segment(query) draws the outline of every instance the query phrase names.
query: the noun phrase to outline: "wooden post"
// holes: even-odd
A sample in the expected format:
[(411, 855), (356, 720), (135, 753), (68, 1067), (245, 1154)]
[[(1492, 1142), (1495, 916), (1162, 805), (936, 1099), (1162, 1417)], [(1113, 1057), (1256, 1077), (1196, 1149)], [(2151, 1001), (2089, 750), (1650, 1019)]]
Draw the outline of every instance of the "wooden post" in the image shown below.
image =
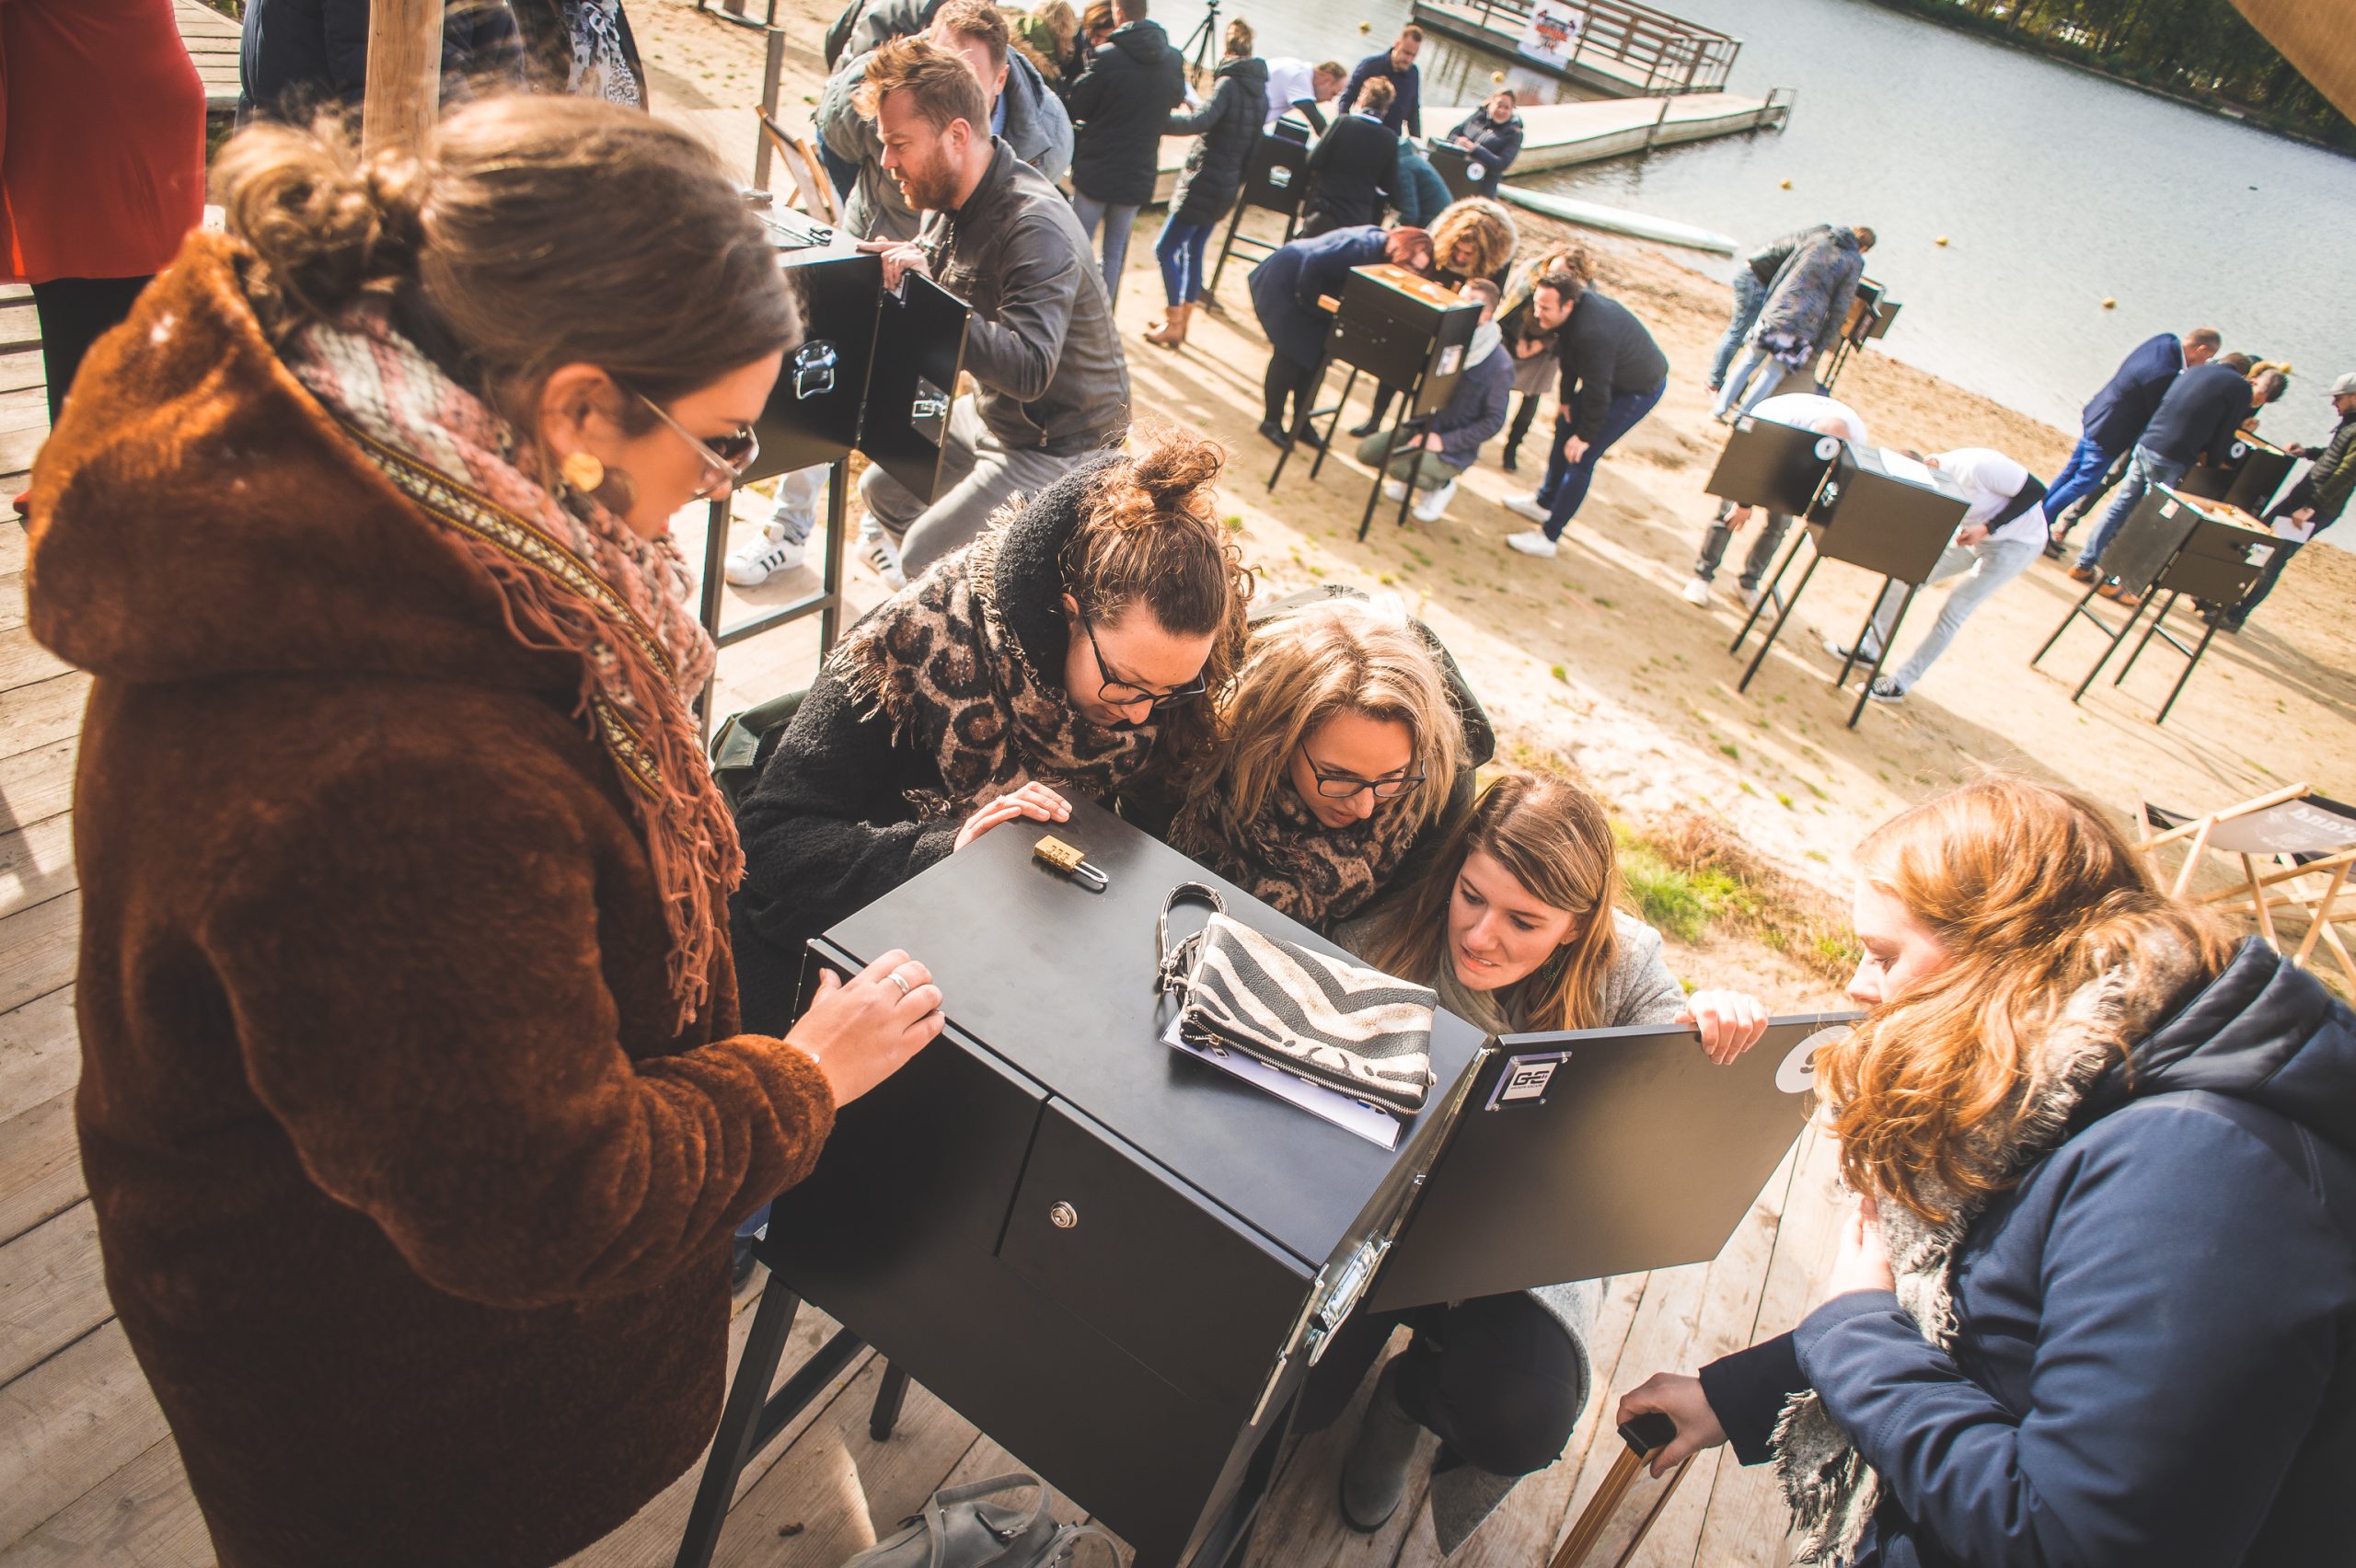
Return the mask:
[[(774, 122), (777, 119), (786, 36), (782, 29), (772, 27), (768, 29), (763, 86), (760, 108), (765, 121)], [(757, 136), (753, 184), (762, 190), (769, 190), (772, 151), (768, 135)], [(823, 213), (814, 210), (812, 216), (824, 217)]]
[(384, 147), (422, 144), (438, 113), (445, 0), (375, 0), (371, 6), (363, 126), (363, 146), (371, 152)]

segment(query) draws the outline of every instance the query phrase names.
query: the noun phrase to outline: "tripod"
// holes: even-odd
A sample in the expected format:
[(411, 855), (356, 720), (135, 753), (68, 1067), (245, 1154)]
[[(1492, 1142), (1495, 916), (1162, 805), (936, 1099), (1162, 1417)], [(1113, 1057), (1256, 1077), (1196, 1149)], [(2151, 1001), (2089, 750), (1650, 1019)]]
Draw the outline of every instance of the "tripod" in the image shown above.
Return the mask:
[(1181, 58), (1190, 58), (1190, 71), (1193, 78), (1198, 81), (1206, 77), (1211, 69), (1220, 29), (1219, 19), (1220, 0), (1207, 0), (1207, 8), (1202, 20), (1179, 47)]

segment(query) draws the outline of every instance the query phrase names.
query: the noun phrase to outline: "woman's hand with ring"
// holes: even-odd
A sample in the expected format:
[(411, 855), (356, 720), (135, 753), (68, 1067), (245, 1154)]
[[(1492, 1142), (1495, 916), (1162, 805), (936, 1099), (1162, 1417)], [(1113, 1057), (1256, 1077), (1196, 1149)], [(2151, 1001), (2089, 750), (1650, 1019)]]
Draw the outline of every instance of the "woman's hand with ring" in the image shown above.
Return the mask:
[(967, 819), (956, 836), (953, 849), (960, 851), (993, 827), (1023, 817), (1044, 822), (1061, 822), (1068, 820), (1071, 809), (1068, 801), (1050, 787), (1034, 781), (985, 803)]
[(847, 983), (829, 971), (821, 974), (817, 993), (807, 1011), (785, 1039), (810, 1056), (828, 1081), (837, 1107), (860, 1097), (895, 1071), (941, 1031), (942, 995), (926, 967), (898, 949), (882, 954)]
[(1766, 1009), (1755, 998), (1738, 992), (1695, 991), (1675, 1021), (1693, 1024), (1700, 1034), (1703, 1047), (1713, 1061), (1724, 1066), (1732, 1062), (1762, 1038), (1769, 1021)]

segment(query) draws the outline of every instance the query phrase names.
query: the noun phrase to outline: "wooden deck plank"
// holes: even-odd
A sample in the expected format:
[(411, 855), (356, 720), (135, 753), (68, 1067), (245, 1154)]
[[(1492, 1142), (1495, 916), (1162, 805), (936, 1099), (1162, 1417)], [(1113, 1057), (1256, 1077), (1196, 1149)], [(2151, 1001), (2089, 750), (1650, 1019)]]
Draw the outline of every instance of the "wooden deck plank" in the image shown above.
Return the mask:
[(23, 299), (0, 302), (0, 352), (12, 352), (38, 346), (40, 340), (36, 306), (29, 295)]
[(58, 990), (73, 980), (78, 945), (79, 892), (68, 892), (50, 900), (0, 918), (0, 1009), (12, 1009)]
[[(0, 574), (0, 631), (11, 630), (28, 625), (29, 612), (26, 576), (21, 572)], [(5, 502), (6, 497), (0, 497), (0, 502)]]
[(45, 396), (46, 377), (45, 364), (40, 351), (37, 347), (15, 350), (0, 354), (0, 390), (41, 389)]
[(212, 1568), (216, 1560), (173, 1441), (167, 1435), (0, 1554), (0, 1568), (77, 1568), (93, 1563), (134, 1564), (139, 1568)]
[(74, 863), (71, 815), (64, 813), (12, 832), (0, 833), (0, 917), (70, 891), (77, 884)]
[(0, 633), (0, 693), (34, 685), (71, 672), (73, 667), (34, 640), (29, 627), (21, 626)]
[(85, 1199), (0, 1248), (0, 1384), (19, 1378), (113, 1317), (103, 1282), (92, 1205)]
[(110, 1321), (0, 1390), (7, 1419), (0, 1424), (0, 1543), (14, 1543), (115, 1475), (166, 1435), (166, 1424), (118, 1322)]
[(0, 757), (11, 757), (40, 748), (46, 748), (78, 735), (88, 693), (89, 676), (75, 671), (27, 686), (0, 692)]
[(11, 472), (29, 469), (47, 436), (46, 421), (40, 427), (0, 432), (0, 471)]
[(83, 1201), (86, 1192), (74, 1118), (75, 1088), (70, 1086), (0, 1122), (0, 1242), (11, 1242)]
[(75, 760), (78, 755), (78, 734), (70, 733), (34, 748), (0, 758), (0, 831), (19, 831), (71, 810)]

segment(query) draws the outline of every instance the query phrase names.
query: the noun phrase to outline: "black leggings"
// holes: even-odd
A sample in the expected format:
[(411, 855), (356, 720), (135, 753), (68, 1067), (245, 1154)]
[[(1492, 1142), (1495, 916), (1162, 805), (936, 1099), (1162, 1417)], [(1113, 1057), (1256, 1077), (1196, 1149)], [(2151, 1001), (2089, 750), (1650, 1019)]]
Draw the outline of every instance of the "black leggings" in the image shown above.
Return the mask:
[(120, 279), (64, 278), (31, 284), (41, 335), (49, 410), (52, 425), (58, 420), (66, 394), (87, 353), (98, 337), (123, 320), (152, 275)]
[(1558, 1460), (1580, 1413), (1583, 1391), (1576, 1348), (1560, 1322), (1528, 1294), (1513, 1293), (1392, 1313), (1355, 1313), (1310, 1375), (1295, 1429), (1311, 1433), (1329, 1425), (1345, 1408), (1395, 1326), (1404, 1321), (1415, 1329), (1415, 1342), (1401, 1356), (1400, 1400), (1408, 1415), (1443, 1439), (1441, 1465), (1462, 1461), (1496, 1475), (1519, 1476), (1544, 1469)]
[(1524, 393), (1521, 397), (1513, 418), (1505, 449), (1506, 455), (1514, 455), (1532, 426), (1542, 400), (1542, 395), (1537, 393)]
[(1287, 428), (1286, 409), (1288, 399), (1297, 410), (1297, 421), (1305, 425), (1313, 406), (1318, 376), (1316, 367), (1300, 365), (1280, 351), (1272, 352), (1264, 380), (1265, 419), (1281, 428)]

